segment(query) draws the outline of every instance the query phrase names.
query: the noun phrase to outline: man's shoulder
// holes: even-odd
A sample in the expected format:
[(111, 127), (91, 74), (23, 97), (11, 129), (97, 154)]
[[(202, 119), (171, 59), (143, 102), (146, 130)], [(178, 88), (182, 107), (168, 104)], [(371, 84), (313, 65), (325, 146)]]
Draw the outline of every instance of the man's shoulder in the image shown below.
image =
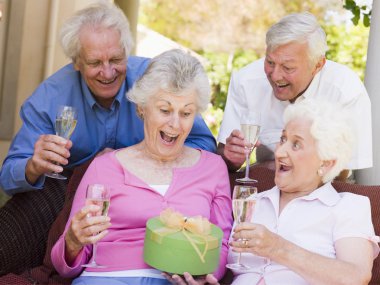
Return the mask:
[(46, 98), (54, 98), (58, 96), (61, 98), (65, 97), (66, 94), (72, 96), (72, 90), (76, 90), (80, 83), (80, 73), (74, 69), (73, 64), (67, 64), (40, 83), (38, 87), (34, 91), (27, 101), (35, 101), (37, 102), (50, 101)]
[(255, 85), (255, 88), (266, 88), (270, 87), (268, 80), (264, 71), (264, 58), (261, 58), (251, 63), (237, 71), (233, 72), (233, 77), (236, 85), (237, 84), (243, 86), (245, 86), (251, 88)]
[(326, 60), (326, 63), (323, 69), (323, 72), (326, 78), (347, 78), (352, 78), (356, 80), (360, 80), (359, 76), (351, 69), (347, 66), (343, 64), (329, 60)]
[(127, 73), (143, 73), (146, 69), (148, 65), (151, 60), (150, 58), (135, 56), (130, 56), (128, 57), (127, 68)]
[(260, 59), (254, 61), (240, 69), (241, 70), (236, 71), (236, 75), (242, 78), (249, 78), (247, 77), (254, 78), (258, 78), (265, 77), (264, 66), (264, 58), (260, 58)]

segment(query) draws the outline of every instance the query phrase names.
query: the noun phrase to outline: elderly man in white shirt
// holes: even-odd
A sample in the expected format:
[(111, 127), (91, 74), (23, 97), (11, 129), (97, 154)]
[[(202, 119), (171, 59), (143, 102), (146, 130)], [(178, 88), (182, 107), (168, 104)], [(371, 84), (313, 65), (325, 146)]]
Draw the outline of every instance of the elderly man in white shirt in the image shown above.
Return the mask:
[(239, 115), (245, 107), (261, 113), (261, 120), (260, 145), (257, 149), (256, 156), (258, 162), (273, 161), (273, 150), (279, 139), (284, 126), (282, 115), (288, 105), (309, 98), (323, 99), (342, 104), (346, 110), (352, 114), (352, 125), (356, 139), (356, 144), (353, 156), (346, 169), (359, 169), (371, 167), (372, 163), (371, 103), (365, 87), (357, 75), (346, 66), (325, 59), (325, 53), (327, 49), (326, 35), (314, 16), (309, 13), (300, 13), (286, 16), (268, 30), (266, 37), (267, 50), (265, 58), (255, 61), (232, 75), (223, 120), (218, 137), (218, 153), (222, 155), (230, 170), (237, 170), (245, 162), (244, 137), (240, 129)]

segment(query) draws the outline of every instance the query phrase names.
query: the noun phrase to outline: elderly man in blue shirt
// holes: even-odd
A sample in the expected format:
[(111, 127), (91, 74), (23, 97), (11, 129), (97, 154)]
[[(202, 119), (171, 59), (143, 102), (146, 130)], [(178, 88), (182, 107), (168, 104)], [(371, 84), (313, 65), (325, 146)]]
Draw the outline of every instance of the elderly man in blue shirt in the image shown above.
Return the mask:
[[(69, 168), (83, 163), (105, 149), (115, 149), (135, 144), (141, 141), (144, 134), (142, 121), (136, 114), (135, 105), (126, 99), (125, 94), (145, 69), (150, 59), (128, 56), (132, 42), (127, 21), (121, 11), (114, 7), (100, 12), (94, 7), (79, 12), (63, 26), (61, 33), (61, 42), (66, 55), (74, 62), (64, 67), (42, 83), (23, 105), (20, 113), (23, 123), (22, 127), (15, 137), (2, 167), (0, 181), (2, 189), (9, 195), (26, 191), (42, 189), (45, 181), (44, 173), (55, 171), (59, 172), (63, 171), (62, 165)], [(77, 126), (69, 142), (55, 135), (54, 123), (58, 105), (67, 105), (75, 107), (78, 112)], [(198, 117), (186, 143), (186, 145), (212, 151), (216, 150), (214, 138), (202, 119)], [(105, 17), (115, 14), (110, 22), (86, 23), (86, 19), (93, 18), (94, 13), (104, 13)]]
[[(89, 160), (99, 153), (136, 144), (142, 140), (144, 135), (143, 123), (136, 113), (135, 105), (126, 99), (125, 94), (146, 69), (150, 59), (129, 56), (132, 46), (132, 40), (127, 19), (121, 10), (112, 4), (105, 1), (79, 11), (64, 24), (61, 31), (61, 44), (66, 55), (72, 60), (72, 64), (65, 66), (43, 82), (25, 102), (21, 109), (22, 127), (14, 138), (0, 173), (0, 187), (9, 195), (26, 192), (20, 195), (15, 195), (0, 211), (0, 275), (10, 271), (25, 268), (23, 259), (28, 253), (33, 244), (32, 238), (37, 244), (46, 242), (46, 233), (34, 230), (32, 221), (48, 219), (44, 217), (45, 211), (52, 211), (53, 218), (62, 207), (65, 183), (45, 178), (45, 173), (54, 172), (62, 172), (64, 168), (70, 169)], [(67, 105), (75, 107), (78, 113), (77, 124), (70, 141), (55, 135), (55, 118), (59, 105)], [(190, 146), (215, 152), (217, 143), (201, 117), (197, 117), (186, 144)], [(18, 226), (15, 216), (25, 213), (22, 219), (30, 219)], [(51, 216), (44, 227), (46, 231), (54, 220)], [(50, 205), (53, 199), (62, 201), (60, 205)], [(22, 244), (26, 239), (30, 243), (23, 248)], [(6, 255), (5, 251), (10, 249), (12, 254)], [(24, 226), (30, 227), (30, 232)], [(41, 203), (45, 208), (41, 210)], [(14, 268), (10, 264), (14, 261)]]

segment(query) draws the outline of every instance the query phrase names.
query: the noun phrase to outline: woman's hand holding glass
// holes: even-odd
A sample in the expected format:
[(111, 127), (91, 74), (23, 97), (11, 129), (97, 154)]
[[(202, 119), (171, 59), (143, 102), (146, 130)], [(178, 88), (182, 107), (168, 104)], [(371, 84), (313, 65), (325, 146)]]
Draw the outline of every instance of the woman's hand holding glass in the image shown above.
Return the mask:
[(92, 262), (82, 266), (89, 267), (106, 267), (96, 264), (96, 256), (97, 242), (106, 236), (108, 232), (107, 230), (111, 224), (110, 219), (107, 215), (108, 208), (110, 204), (110, 193), (108, 187), (100, 184), (94, 184), (88, 186), (86, 194), (86, 205), (72, 217), (70, 226), (65, 236), (66, 248), (66, 255), (68, 260), (74, 260), (75, 258), (83, 247), (89, 244), (93, 244), (93, 251)]
[[(270, 259), (275, 259), (279, 254), (279, 250), (285, 248), (284, 241), (280, 236), (274, 233), (269, 230), (264, 226), (260, 224), (246, 222), (246, 223), (239, 224), (235, 227), (233, 235), (232, 234), (233, 241), (230, 242), (230, 246), (232, 246), (235, 251), (242, 252), (249, 252), (256, 255)], [(241, 241), (245, 241), (244, 243)]]

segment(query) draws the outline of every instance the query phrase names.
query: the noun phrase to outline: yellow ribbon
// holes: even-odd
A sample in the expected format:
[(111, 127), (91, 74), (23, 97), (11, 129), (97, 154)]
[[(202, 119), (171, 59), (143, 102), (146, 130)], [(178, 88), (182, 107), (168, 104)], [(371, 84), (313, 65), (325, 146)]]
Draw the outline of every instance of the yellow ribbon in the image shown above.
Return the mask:
[[(160, 219), (165, 227), (156, 229), (152, 232), (160, 236), (164, 236), (175, 233), (181, 231), (187, 239), (194, 249), (202, 262), (205, 263), (205, 256), (207, 252), (210, 248), (216, 248), (218, 245), (218, 240), (214, 237), (210, 235), (211, 231), (211, 223), (205, 218), (201, 216), (197, 216), (188, 218), (184, 217), (181, 213), (175, 211), (170, 208), (168, 208), (160, 213)], [(202, 253), (197, 245), (197, 244), (202, 243), (206, 245)], [(155, 239), (158, 243), (162, 239)], [(190, 232), (194, 237), (189, 236)], [(201, 239), (200, 243), (197, 238)]]

